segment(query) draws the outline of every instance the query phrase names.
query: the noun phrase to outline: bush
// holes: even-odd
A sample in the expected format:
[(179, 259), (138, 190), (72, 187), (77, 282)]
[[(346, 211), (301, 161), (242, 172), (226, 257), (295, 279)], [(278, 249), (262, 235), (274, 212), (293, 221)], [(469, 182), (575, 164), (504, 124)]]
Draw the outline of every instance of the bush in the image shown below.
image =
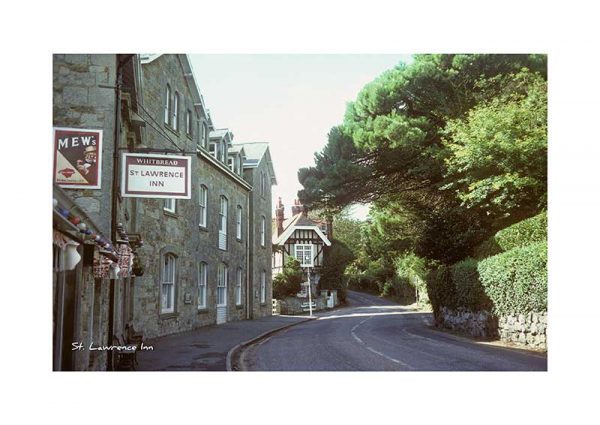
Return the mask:
[(508, 251), (512, 249), (529, 245), (533, 243), (547, 240), (547, 214), (545, 211), (535, 216), (524, 220), (497, 232), (495, 236), (496, 241), (503, 251)]
[(503, 252), (502, 248), (500, 246), (496, 240), (494, 236), (474, 247), (473, 252), (473, 257), (476, 259), (481, 259), (489, 257)]
[(453, 282), (450, 268), (446, 265), (441, 265), (429, 272), (426, 278), (426, 281), (428, 296), (432, 306), (435, 319), (439, 322), (439, 315), (441, 307), (444, 306), (450, 308), (454, 308), (455, 306), (456, 290)]
[(285, 264), (281, 273), (277, 275), (273, 278), (273, 298), (281, 300), (289, 296), (293, 296), (301, 291), (301, 283), (304, 279), (303, 273), (301, 269), (300, 264), (294, 257), (289, 257)]
[(493, 312), (497, 315), (522, 314), (547, 310), (547, 242), (543, 241), (523, 247), (515, 248), (511, 250), (480, 261), (478, 265), (478, 272), (486, 293), (493, 303)]
[(478, 262), (472, 258), (468, 258), (451, 266), (451, 279), (454, 285), (455, 295), (454, 303), (458, 306), (474, 311), (485, 310), (490, 310), (492, 306), (489, 298), (486, 294), (483, 286), (480, 280), (478, 270)]

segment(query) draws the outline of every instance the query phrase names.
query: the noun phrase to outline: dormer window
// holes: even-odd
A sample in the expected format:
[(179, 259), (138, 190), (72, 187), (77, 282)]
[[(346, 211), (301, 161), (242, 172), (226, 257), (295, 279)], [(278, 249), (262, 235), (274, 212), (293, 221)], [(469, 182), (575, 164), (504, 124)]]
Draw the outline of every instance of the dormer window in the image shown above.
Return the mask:
[(231, 155), (228, 159), (228, 166), (232, 172), (235, 172), (235, 158), (232, 156)]
[(213, 157), (217, 158), (217, 143), (210, 143), (209, 146), (209, 152)]

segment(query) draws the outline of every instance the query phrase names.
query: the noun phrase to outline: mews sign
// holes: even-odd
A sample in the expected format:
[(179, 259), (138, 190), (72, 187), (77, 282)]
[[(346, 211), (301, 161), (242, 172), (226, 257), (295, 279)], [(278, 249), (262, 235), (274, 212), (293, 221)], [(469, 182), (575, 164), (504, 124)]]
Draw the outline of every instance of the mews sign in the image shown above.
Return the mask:
[(186, 156), (161, 155), (129, 153), (123, 153), (123, 160), (121, 190), (121, 196), (126, 197), (158, 198), (191, 199), (191, 157)]

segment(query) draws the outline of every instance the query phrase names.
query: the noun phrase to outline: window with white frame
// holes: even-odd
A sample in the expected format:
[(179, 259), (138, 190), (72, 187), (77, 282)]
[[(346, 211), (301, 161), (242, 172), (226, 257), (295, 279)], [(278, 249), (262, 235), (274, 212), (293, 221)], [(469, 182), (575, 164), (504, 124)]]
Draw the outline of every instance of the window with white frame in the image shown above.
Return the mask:
[(207, 263), (201, 261), (198, 266), (198, 282), (197, 280), (198, 288), (198, 296), (197, 300), (198, 304), (198, 309), (202, 309), (207, 307), (206, 300), (207, 302)]
[(164, 210), (172, 213), (176, 213), (176, 199), (170, 198), (164, 199), (164, 202), (163, 206)]
[(301, 267), (313, 267), (314, 264), (313, 259), (313, 244), (295, 244), (295, 257), (300, 263)]
[(192, 133), (193, 126), (192, 128), (193, 122), (193, 117), (191, 112), (192, 111), (188, 109), (186, 112), (186, 134), (191, 137), (193, 136), (193, 131)]
[(210, 143), (209, 146), (209, 154), (213, 156), (215, 158), (217, 158), (217, 143)]
[(178, 118), (179, 102), (179, 98), (180, 96), (178, 92), (175, 92), (174, 98), (173, 101), (172, 120), (171, 125), (174, 130), (178, 130)]
[(264, 270), (261, 272), (260, 289), (260, 302), (264, 304), (266, 301), (266, 273)]
[(228, 272), (228, 268), (226, 264), (220, 262), (218, 269), (217, 294), (217, 306), (227, 306), (227, 290)]
[(261, 222), (260, 235), (261, 246), (264, 247), (266, 246), (266, 219), (263, 215), (261, 218)]
[(224, 250), (227, 249), (227, 223), (228, 201), (225, 196), (220, 196), (220, 208), (219, 231), (219, 240), (218, 244), (220, 249)]
[(236, 282), (235, 295), (236, 305), (239, 305), (238, 306), (242, 304), (242, 272), (243, 274), (242, 268), (238, 268), (237, 271)]
[(172, 254), (165, 254), (163, 257), (162, 271), (161, 286), (161, 313), (170, 313), (174, 312), (175, 296), (175, 284), (176, 262), (176, 257)]
[(202, 138), (201, 142), (202, 146), (206, 149), (208, 146), (207, 147), (208, 137), (208, 127), (206, 123), (204, 121), (202, 124)]
[(260, 195), (263, 197), (265, 197), (265, 174), (262, 172), (261, 171), (260, 178)]
[(239, 204), (237, 207), (236, 214), (236, 238), (239, 240), (243, 239), (242, 238), (242, 218), (243, 212), (242, 208)]
[(170, 120), (171, 110), (172, 105), (171, 102), (171, 89), (169, 84), (167, 84), (166, 88), (166, 92), (164, 110), (164, 122), (165, 124), (169, 124)]
[(228, 166), (233, 173), (234, 171), (234, 158), (233, 156), (229, 156), (228, 161)]
[(207, 204), (208, 190), (205, 185), (200, 185), (199, 194), (199, 226), (207, 227)]

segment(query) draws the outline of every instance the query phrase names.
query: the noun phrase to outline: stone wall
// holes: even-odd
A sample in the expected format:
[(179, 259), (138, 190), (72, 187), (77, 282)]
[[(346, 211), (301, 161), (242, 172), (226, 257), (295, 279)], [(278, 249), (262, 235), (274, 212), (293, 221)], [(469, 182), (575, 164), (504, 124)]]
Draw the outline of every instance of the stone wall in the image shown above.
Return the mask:
[[(237, 240), (235, 233), (235, 213), (238, 205), (242, 207), (244, 225), (247, 217), (248, 189), (234, 179), (224, 167), (208, 159), (206, 154), (192, 155), (192, 198), (188, 200), (177, 200), (175, 214), (164, 210), (163, 199), (140, 199), (137, 205), (137, 225), (144, 242), (143, 248), (138, 250), (145, 269), (144, 275), (136, 279), (134, 318), (135, 327), (144, 333), (145, 337), (150, 338), (188, 330), (216, 323), (216, 295), (218, 267), (221, 262), (228, 266), (227, 298), (228, 302), (227, 321), (245, 319), (246, 273), (248, 231), (242, 225), (242, 240)], [(194, 115), (194, 123), (203, 120), (192, 106), (193, 97), (184, 74), (178, 55), (163, 55), (153, 61), (142, 66), (145, 109), (152, 113), (157, 125), (161, 127), (160, 132), (150, 126), (145, 129), (145, 144), (154, 148), (175, 148), (164, 136), (164, 132), (180, 147), (188, 152), (196, 150), (198, 131), (191, 138), (185, 133), (184, 110), (190, 109)], [(162, 257), (166, 253), (173, 253), (176, 258), (175, 309), (173, 313), (161, 314), (160, 295)], [(163, 117), (167, 82), (173, 92), (179, 92), (181, 101), (179, 132), (164, 123)], [(218, 249), (220, 200), (221, 195), (228, 199), (227, 250)], [(207, 263), (207, 293), (206, 308), (198, 308), (198, 267), (200, 262)], [(207, 209), (207, 226), (199, 226), (199, 189), (202, 184), (208, 189)], [(235, 293), (236, 275), (239, 268), (243, 270), (242, 306), (235, 305)]]
[[(278, 304), (280, 307), (280, 314), (287, 315), (291, 315), (307, 313), (302, 308), (301, 304), (308, 303), (308, 298), (288, 297), (282, 300), (278, 300)], [(320, 296), (312, 298), (312, 300), (316, 305), (312, 312), (316, 311), (325, 310), (327, 307), (327, 296)]]
[(454, 310), (442, 307), (440, 311), (440, 326), (461, 332), (474, 337), (489, 338), (499, 338), (503, 341), (537, 349), (547, 349), (547, 340), (546, 336), (547, 324), (547, 312), (531, 313), (496, 317), (485, 311), (474, 312), (462, 309)]

